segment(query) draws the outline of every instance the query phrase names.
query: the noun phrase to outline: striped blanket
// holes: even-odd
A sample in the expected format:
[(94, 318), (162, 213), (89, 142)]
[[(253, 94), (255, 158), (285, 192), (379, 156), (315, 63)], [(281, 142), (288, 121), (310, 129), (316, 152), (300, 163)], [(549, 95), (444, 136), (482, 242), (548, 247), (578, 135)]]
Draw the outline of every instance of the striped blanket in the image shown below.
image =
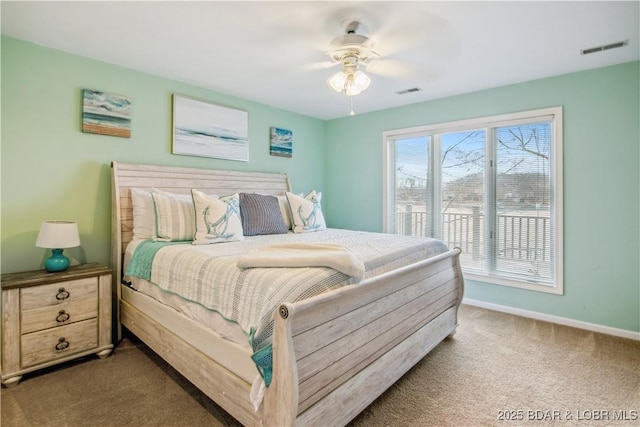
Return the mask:
[(248, 251), (275, 244), (319, 243), (333, 245), (343, 245), (364, 261), (364, 278), (371, 277), (448, 251), (445, 244), (435, 239), (417, 238), (377, 233), (329, 229), (321, 232), (298, 234), (281, 234), (246, 237), (243, 241), (198, 246), (187, 243), (168, 245), (164, 242), (147, 241), (138, 245), (127, 267), (126, 275), (147, 279), (162, 289), (217, 312), (229, 321), (237, 323), (249, 336), (254, 353), (254, 360), (267, 385), (270, 381), (271, 345), (275, 312), (282, 303), (299, 301), (345, 285), (357, 283), (353, 277), (327, 267), (239, 268), (237, 264), (240, 256)]

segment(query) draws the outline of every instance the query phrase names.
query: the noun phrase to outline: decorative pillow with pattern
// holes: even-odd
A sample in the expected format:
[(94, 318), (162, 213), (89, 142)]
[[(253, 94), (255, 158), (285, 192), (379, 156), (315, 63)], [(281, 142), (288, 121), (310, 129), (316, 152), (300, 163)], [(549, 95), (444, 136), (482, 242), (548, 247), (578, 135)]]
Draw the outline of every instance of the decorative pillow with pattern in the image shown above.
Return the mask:
[(321, 231), (326, 230), (326, 226), (321, 207), (321, 201), (322, 193), (314, 190), (303, 197), (287, 192), (286, 195), (290, 206), (293, 229), (294, 233), (301, 233)]
[(269, 234), (286, 234), (289, 229), (285, 223), (280, 209), (280, 205), (277, 197), (273, 196), (254, 193), (240, 193), (239, 197), (242, 226), (244, 235), (249, 236)]
[(233, 241), (240, 241), (244, 239), (242, 223), (240, 216), (240, 203), (238, 194), (220, 198), (208, 195), (196, 189), (192, 189), (193, 204), (195, 209), (195, 226), (196, 228), (195, 237), (192, 244), (196, 245), (217, 243)]
[(194, 212), (194, 207), (191, 195), (174, 194), (165, 192), (161, 192), (153, 191), (152, 196), (155, 210), (156, 236), (155, 240), (160, 241), (189, 241), (193, 240), (195, 231)]

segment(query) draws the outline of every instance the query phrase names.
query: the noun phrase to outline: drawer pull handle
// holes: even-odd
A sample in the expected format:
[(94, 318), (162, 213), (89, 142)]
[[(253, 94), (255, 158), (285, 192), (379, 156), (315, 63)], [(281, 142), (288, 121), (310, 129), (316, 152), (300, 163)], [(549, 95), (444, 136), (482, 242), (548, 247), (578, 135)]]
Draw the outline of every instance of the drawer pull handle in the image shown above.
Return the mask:
[(66, 299), (70, 297), (70, 293), (63, 288), (59, 288), (58, 293), (56, 296), (56, 299), (61, 301)]
[(62, 338), (59, 338), (58, 342), (55, 347), (55, 348), (57, 351), (61, 351), (67, 349), (70, 345), (70, 344), (64, 337), (60, 337)]
[(62, 323), (67, 321), (70, 319), (70, 315), (63, 310), (60, 310), (58, 316), (57, 315), (56, 320), (58, 323)]

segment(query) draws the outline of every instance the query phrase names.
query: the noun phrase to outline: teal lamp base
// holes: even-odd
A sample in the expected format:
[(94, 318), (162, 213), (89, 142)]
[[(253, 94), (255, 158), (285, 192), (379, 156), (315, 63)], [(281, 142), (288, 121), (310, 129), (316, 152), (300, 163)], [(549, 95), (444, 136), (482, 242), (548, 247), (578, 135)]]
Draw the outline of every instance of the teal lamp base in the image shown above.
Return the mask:
[(44, 265), (46, 270), (50, 272), (56, 272), (65, 271), (69, 267), (70, 263), (69, 258), (63, 255), (63, 249), (52, 249), (52, 256), (46, 260)]

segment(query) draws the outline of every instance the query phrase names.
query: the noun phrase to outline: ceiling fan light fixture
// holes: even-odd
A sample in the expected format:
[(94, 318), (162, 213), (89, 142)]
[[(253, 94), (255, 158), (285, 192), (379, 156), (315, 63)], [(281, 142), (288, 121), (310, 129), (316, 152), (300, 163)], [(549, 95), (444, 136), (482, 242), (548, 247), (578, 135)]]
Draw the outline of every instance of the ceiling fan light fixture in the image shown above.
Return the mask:
[(353, 74), (353, 80), (354, 86), (358, 88), (360, 92), (366, 90), (370, 85), (371, 81), (369, 77), (363, 72), (359, 70)]
[(353, 102), (353, 96), (358, 95), (369, 87), (371, 83), (370, 78), (363, 72), (358, 69), (358, 63), (366, 64), (371, 58), (380, 57), (373, 49), (373, 42), (367, 37), (362, 35), (356, 34), (356, 30), (360, 27), (360, 23), (356, 21), (347, 23), (344, 35), (336, 38), (331, 42), (330, 49), (328, 53), (333, 61), (342, 63), (343, 69), (329, 78), (328, 83), (331, 88), (339, 93), (343, 93), (349, 97), (351, 105), (350, 115), (354, 115)]
[(342, 71), (341, 71), (331, 76), (328, 82), (331, 88), (337, 92), (342, 92), (344, 89), (346, 85), (347, 79), (348, 78), (347, 74)]
[(329, 80), (330, 87), (337, 92), (343, 92), (348, 96), (353, 96), (359, 94), (370, 86), (371, 80), (364, 72), (357, 70), (354, 72), (347, 70), (345, 71), (341, 71), (333, 75)]

